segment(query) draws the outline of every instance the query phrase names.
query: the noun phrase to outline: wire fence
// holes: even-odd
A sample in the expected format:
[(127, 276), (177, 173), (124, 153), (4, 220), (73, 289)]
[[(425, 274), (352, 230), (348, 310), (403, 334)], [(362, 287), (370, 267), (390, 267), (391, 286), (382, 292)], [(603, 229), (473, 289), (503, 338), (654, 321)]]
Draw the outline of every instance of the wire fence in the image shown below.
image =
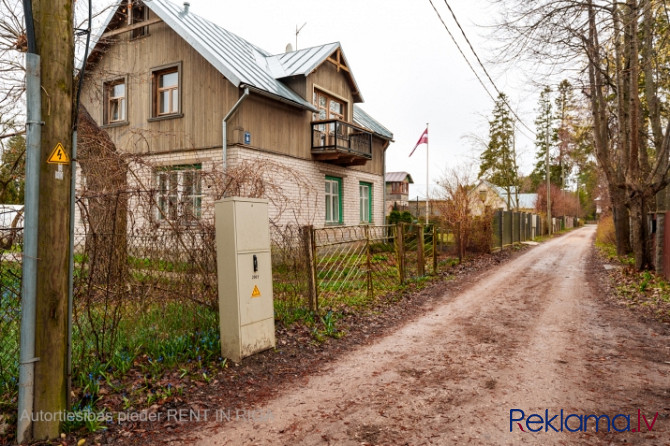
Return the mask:
[[(84, 225), (75, 235), (73, 333), (72, 356), (74, 377), (82, 376), (78, 382), (85, 382), (88, 371), (100, 366), (127, 371), (140, 357), (149, 362), (155, 357), (170, 364), (176, 364), (204, 342), (210, 343), (209, 354), (217, 351), (218, 333), (218, 288), (216, 274), (215, 234), (213, 224), (162, 226), (129, 223), (121, 232), (94, 231), (94, 225)], [(437, 226), (402, 223), (395, 225), (314, 228), (310, 226), (271, 226), (273, 282), (275, 317), (290, 324), (290, 316), (308, 313), (321, 314), (327, 310), (354, 310), (362, 308), (413, 280), (438, 273), (454, 258), (456, 237), (450, 229)], [(0, 268), (0, 413), (15, 413), (18, 382), (22, 244), (21, 230), (12, 227), (3, 229), (0, 239), (3, 249)], [(513, 216), (499, 215), (515, 228), (521, 228), (521, 216), (515, 226)]]
[(20, 302), (22, 269), (22, 228), (2, 229), (2, 243), (7, 247), (2, 250), (0, 266), (0, 414), (16, 404), (16, 394), (18, 387), (18, 375), (21, 307)]

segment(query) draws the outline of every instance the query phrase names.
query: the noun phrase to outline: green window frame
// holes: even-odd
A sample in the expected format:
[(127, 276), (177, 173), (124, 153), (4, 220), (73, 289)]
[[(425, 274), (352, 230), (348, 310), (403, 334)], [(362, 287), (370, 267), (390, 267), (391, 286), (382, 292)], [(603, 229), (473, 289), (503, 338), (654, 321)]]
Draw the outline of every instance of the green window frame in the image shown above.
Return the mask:
[(342, 178), (326, 176), (325, 181), (325, 224), (342, 224), (343, 220), (342, 185)]
[(372, 183), (366, 182), (359, 182), (359, 195), (360, 219), (361, 223), (372, 223)]

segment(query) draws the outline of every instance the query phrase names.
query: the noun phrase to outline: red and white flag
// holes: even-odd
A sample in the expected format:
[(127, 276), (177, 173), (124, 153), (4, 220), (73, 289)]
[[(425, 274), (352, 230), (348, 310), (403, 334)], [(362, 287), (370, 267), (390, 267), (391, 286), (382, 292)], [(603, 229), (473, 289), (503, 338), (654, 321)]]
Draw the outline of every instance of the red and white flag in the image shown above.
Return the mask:
[(414, 148), (409, 155), (410, 158), (418, 146), (425, 143), (426, 145), (428, 142), (428, 128), (426, 128), (419, 139)]

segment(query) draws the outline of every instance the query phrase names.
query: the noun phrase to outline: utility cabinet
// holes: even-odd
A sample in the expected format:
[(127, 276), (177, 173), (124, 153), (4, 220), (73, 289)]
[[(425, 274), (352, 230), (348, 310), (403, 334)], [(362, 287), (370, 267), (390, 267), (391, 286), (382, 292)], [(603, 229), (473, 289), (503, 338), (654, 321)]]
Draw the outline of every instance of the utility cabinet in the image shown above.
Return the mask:
[(275, 334), (268, 206), (267, 200), (235, 197), (230, 197), (215, 203), (215, 217), (219, 306), (221, 342), (222, 356), (238, 362), (243, 358), (275, 346)]

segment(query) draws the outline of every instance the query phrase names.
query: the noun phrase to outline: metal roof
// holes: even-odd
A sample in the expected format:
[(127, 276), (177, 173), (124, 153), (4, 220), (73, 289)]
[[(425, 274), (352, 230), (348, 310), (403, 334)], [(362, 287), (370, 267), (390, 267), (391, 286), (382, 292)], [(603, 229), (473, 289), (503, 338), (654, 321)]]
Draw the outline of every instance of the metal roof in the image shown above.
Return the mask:
[(353, 110), (354, 112), (353, 120), (356, 124), (361, 126), (370, 130), (377, 135), (381, 137), (390, 141), (393, 140), (393, 135), (387, 128), (382, 125), (359, 107), (358, 105), (354, 104)]
[(203, 18), (190, 12), (185, 13), (183, 8), (165, 0), (153, 0), (144, 4), (151, 10), (204, 57), (211, 64), (236, 86), (247, 84), (296, 103), (308, 109), (314, 109), (313, 105), (301, 97), (271, 75), (268, 68), (266, 60), (269, 54), (238, 36)]
[[(191, 12), (185, 12), (182, 6), (178, 6), (166, 0), (154, 0), (143, 3), (233, 84), (238, 87), (248, 85), (292, 102), (301, 107), (311, 110), (316, 110), (314, 106), (278, 80), (274, 78), (268, 67), (267, 59), (270, 54), (240, 37), (205, 19)], [(105, 30), (114, 16), (118, 8), (125, 0), (119, 0), (101, 28)], [(93, 48), (102, 35), (98, 35), (92, 43)]]
[(359, 88), (353, 75), (339, 42), (335, 42), (329, 44), (293, 51), (268, 57), (267, 59), (269, 67), (273, 75), (276, 79), (280, 79), (292, 76), (302, 75), (306, 76), (313, 72), (319, 65), (337, 50), (340, 49), (340, 57), (348, 69), (348, 76), (352, 82), (355, 98), (359, 102), (364, 102)]
[(408, 179), (408, 183), (413, 184), (414, 184), (411, 175), (407, 172), (387, 172), (385, 176), (385, 182), (403, 182), (407, 177)]
[(278, 79), (298, 75), (308, 75), (322, 63), (323, 61), (340, 47), (339, 41), (330, 44), (289, 52), (268, 57), (268, 61), (274, 77)]
[[(277, 55), (272, 55), (242, 38), (203, 18), (167, 0), (153, 0), (143, 3), (232, 83), (237, 87), (249, 86), (291, 102), (303, 108), (316, 111), (314, 105), (287, 87), (280, 79), (298, 75), (308, 75), (328, 57), (342, 46), (337, 42)], [(393, 134), (355, 104), (353, 120), (356, 124), (368, 129), (378, 136), (388, 140), (393, 140)], [(93, 37), (90, 48), (94, 48), (116, 13), (119, 6), (126, 0), (118, 0), (115, 8), (111, 10), (102, 27), (101, 33)], [(351, 74), (355, 92), (362, 101), (355, 80)], [(346, 59), (342, 53), (343, 62), (348, 66)]]

